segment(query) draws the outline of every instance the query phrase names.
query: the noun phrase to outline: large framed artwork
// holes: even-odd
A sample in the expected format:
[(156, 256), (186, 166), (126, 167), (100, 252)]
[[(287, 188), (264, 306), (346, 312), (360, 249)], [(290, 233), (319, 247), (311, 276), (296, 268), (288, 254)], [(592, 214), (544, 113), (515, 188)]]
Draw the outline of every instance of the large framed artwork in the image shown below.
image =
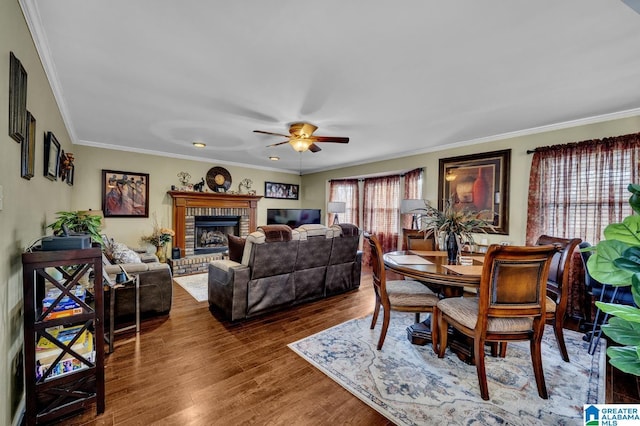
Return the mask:
[(487, 229), (487, 233), (508, 234), (510, 157), (511, 149), (491, 152), (440, 159), (439, 164), (439, 185), (438, 194), (439, 198), (438, 207), (442, 211), (445, 200), (451, 200), (455, 209), (477, 212), (480, 218), (494, 224), (495, 230)]
[(293, 184), (270, 182), (265, 182), (265, 198), (287, 199), (294, 200), (298, 200), (299, 194), (299, 185)]
[(22, 142), (25, 138), (25, 134), (27, 130), (27, 74), (21, 63), (14, 54), (10, 51), (9, 88), (9, 113), (8, 134), (17, 142)]
[(61, 148), (60, 144), (53, 133), (49, 131), (46, 133), (44, 143), (44, 176), (48, 179), (53, 181), (57, 180), (57, 175), (58, 177)]
[(147, 218), (149, 215), (149, 174), (132, 172), (109, 170), (102, 169), (102, 210), (105, 217), (134, 217)]

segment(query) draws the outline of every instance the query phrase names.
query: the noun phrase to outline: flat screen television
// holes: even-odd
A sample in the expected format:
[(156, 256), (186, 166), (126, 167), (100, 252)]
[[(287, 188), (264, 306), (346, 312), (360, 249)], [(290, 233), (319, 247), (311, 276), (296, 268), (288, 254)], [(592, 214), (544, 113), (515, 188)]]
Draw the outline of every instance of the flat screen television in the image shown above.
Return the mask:
[(267, 209), (267, 225), (276, 224), (284, 224), (294, 228), (304, 224), (321, 224), (321, 209)]

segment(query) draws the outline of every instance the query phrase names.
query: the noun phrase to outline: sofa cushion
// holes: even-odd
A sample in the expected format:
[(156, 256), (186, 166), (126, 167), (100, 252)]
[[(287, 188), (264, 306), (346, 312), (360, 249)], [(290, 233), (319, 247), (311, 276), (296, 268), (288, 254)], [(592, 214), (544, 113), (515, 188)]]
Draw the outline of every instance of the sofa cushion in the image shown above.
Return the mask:
[(230, 234), (227, 235), (228, 242), (229, 260), (237, 262), (241, 262), (244, 250), (246, 240), (247, 239)]
[(137, 253), (129, 248), (123, 243), (114, 242), (110, 245), (109, 249), (109, 253), (107, 255), (113, 263), (142, 263), (141, 259)]
[(300, 240), (306, 240), (312, 238), (318, 237), (325, 238), (333, 238), (335, 233), (334, 229), (326, 227), (325, 225), (319, 224), (304, 224), (295, 229), (300, 233)]

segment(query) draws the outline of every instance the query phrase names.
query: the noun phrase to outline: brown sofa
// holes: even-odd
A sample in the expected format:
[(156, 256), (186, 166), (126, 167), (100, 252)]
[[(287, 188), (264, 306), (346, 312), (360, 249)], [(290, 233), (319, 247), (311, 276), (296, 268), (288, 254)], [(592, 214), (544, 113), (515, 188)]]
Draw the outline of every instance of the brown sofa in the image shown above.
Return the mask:
[[(115, 275), (121, 271), (121, 266), (130, 274), (135, 274), (139, 275), (140, 295), (140, 307), (141, 319), (169, 314), (172, 303), (172, 274), (168, 264), (159, 262), (157, 257), (153, 254), (137, 253), (141, 263), (115, 263), (106, 256), (106, 264), (102, 266), (114, 282)], [(135, 320), (135, 290), (132, 286), (131, 287), (116, 290), (115, 311), (115, 323), (129, 322)], [(110, 292), (105, 292), (104, 306), (108, 308), (110, 301)], [(108, 318), (107, 311), (105, 307), (105, 318)], [(105, 247), (105, 253), (109, 251)]]
[(362, 252), (358, 251), (360, 230), (352, 224), (342, 224), (329, 227), (322, 225), (305, 225), (293, 230), (285, 225), (262, 226), (246, 238), (241, 260), (217, 260), (209, 263), (208, 284), (208, 298), (210, 309), (233, 321), (252, 317), (260, 314), (356, 289), (360, 286)]

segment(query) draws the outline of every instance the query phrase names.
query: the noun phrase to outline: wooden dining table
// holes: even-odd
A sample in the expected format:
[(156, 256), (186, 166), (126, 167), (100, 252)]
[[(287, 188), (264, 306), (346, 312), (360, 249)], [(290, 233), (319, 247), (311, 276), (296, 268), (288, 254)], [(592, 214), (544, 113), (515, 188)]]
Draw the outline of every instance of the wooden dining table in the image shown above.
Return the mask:
[[(463, 295), (465, 291), (472, 291), (479, 287), (483, 264), (484, 254), (469, 254), (473, 263), (470, 265), (450, 264), (447, 259), (447, 253), (442, 251), (410, 251), (387, 252), (382, 257), (387, 270), (419, 281), (428, 287), (442, 298), (457, 297)], [(431, 342), (431, 317), (429, 314), (426, 319), (421, 322), (408, 326), (407, 331), (408, 339), (413, 343), (419, 345), (425, 345)], [(449, 340), (449, 347), (457, 354), (459, 358), (468, 363), (473, 364), (473, 352), (470, 347), (468, 339), (462, 339), (455, 336)]]

